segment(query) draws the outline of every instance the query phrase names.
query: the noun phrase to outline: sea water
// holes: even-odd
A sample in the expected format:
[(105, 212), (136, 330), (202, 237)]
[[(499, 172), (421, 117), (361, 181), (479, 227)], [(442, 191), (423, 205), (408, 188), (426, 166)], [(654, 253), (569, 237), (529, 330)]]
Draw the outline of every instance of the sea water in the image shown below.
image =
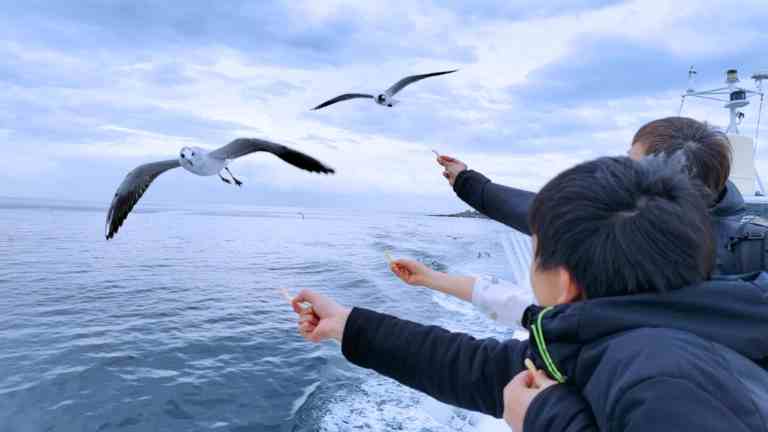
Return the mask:
[(286, 288), (295, 293), (306, 287), (329, 295), (345, 305), (366, 307), (427, 324), (434, 324), (480, 337), (511, 338), (516, 330), (496, 325), (467, 304), (425, 289), (404, 285), (389, 272), (384, 252), (419, 260), (438, 270), (470, 274), (493, 274), (512, 279), (502, 240), (510, 229), (489, 220), (444, 218), (414, 214), (308, 209), (209, 206), (194, 208), (139, 206), (113, 241), (103, 240), (105, 209), (97, 204), (5, 199), (0, 200), (0, 430), (9, 432), (46, 431), (464, 431), (507, 430), (502, 421), (450, 407), (345, 361), (337, 343), (310, 344), (297, 335), (296, 317), (277, 289)]

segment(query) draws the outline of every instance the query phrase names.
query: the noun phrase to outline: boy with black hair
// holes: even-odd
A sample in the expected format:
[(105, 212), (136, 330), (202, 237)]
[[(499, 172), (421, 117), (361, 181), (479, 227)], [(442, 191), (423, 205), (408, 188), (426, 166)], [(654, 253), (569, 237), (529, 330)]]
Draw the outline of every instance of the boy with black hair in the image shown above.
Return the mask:
[[(529, 341), (480, 339), (431, 326), (426, 326), (360, 308), (350, 310), (317, 293), (305, 290), (292, 301), (300, 319), (300, 332), (309, 340), (337, 339), (342, 342), (342, 352), (350, 362), (371, 369), (450, 404), (500, 417), (526, 431), (604, 430), (627, 431), (764, 431), (768, 430), (768, 373), (760, 366), (768, 357), (768, 274), (758, 273), (742, 278), (708, 280), (714, 261), (711, 227), (702, 195), (679, 168), (660, 160), (636, 162), (626, 158), (602, 158), (570, 168), (548, 183), (536, 197), (529, 217), (536, 250), (531, 279), (538, 305), (529, 306), (521, 319), (532, 335)], [(526, 370), (525, 359), (530, 359), (557, 383)]]

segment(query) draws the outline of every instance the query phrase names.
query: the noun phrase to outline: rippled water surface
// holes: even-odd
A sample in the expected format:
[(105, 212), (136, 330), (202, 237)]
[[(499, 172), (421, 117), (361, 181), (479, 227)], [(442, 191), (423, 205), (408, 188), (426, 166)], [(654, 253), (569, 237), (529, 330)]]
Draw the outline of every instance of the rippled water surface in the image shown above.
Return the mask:
[(113, 242), (103, 240), (104, 208), (72, 204), (41, 205), (28, 201), (0, 200), (0, 431), (227, 431), (402, 430), (425, 431), (488, 430), (495, 422), (445, 406), (382, 377), (346, 363), (336, 343), (309, 344), (297, 336), (295, 318), (277, 288), (310, 288), (330, 294), (344, 304), (363, 306), (481, 336), (510, 337), (513, 330), (496, 327), (469, 306), (437, 294), (401, 284), (388, 272), (384, 252), (416, 258), (445, 271), (490, 273), (509, 277), (500, 238), (507, 229), (491, 221), (334, 210), (303, 210), (280, 208), (151, 209), (133, 214)]

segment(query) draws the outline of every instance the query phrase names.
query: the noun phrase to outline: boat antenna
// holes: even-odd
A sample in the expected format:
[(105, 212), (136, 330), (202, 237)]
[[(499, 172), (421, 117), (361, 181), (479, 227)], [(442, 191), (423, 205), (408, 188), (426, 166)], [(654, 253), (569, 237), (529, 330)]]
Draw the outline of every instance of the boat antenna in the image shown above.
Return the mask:
[(694, 86), (695, 82), (695, 77), (697, 73), (693, 65), (691, 65), (688, 72), (688, 86), (686, 90), (686, 93), (681, 96), (681, 101), (680, 106), (678, 112), (679, 117), (682, 113), (685, 100), (687, 94), (690, 94), (695, 92)]
[[(751, 78), (755, 80), (757, 90), (749, 90), (738, 85), (740, 81), (737, 69), (728, 69), (726, 73), (724, 87), (704, 90), (694, 90), (694, 81), (697, 73), (692, 65), (688, 72), (689, 82), (688, 87), (681, 97), (681, 103), (678, 113), (682, 112), (684, 102), (691, 97), (715, 101), (724, 103), (724, 107), (730, 111), (730, 121), (725, 131), (725, 133), (739, 135), (739, 127), (745, 115), (741, 109), (750, 104), (749, 98), (759, 96), (760, 104), (753, 148), (755, 156), (757, 155), (760, 123), (763, 104), (765, 97), (762, 85), (762, 80), (768, 80), (768, 71), (754, 74)], [(755, 172), (759, 190), (763, 195), (766, 191), (759, 174)]]
[(760, 101), (757, 118), (755, 133), (755, 154), (757, 154), (758, 143), (761, 118), (762, 111), (764, 100), (763, 84), (762, 81), (768, 78), (768, 73), (755, 73), (752, 77), (755, 81), (756, 88), (760, 96)]
[[(764, 101), (763, 80), (768, 79), (768, 72), (755, 73), (752, 78), (755, 82), (757, 90), (760, 96), (760, 100), (755, 131), (754, 150), (755, 159), (757, 159), (759, 144), (759, 137), (761, 117)], [(756, 171), (758, 185), (761, 194), (765, 194), (766, 192), (764, 185), (761, 178)]]

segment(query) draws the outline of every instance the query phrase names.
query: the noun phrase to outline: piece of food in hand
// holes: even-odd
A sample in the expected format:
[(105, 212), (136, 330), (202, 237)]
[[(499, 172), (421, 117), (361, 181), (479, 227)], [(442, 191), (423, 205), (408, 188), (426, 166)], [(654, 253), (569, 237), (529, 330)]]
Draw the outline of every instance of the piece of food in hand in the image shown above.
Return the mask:
[(524, 363), (530, 373), (534, 376), (536, 375), (537, 371), (537, 369), (531, 359), (527, 358), (524, 361)]
[(386, 251), (384, 251), (385, 256), (388, 262), (391, 263), (394, 261), (391, 255)]
[[(293, 303), (293, 296), (290, 295), (289, 291), (285, 288), (279, 288), (279, 290), (288, 303), (291, 304)], [(311, 309), (311, 304), (310, 304), (306, 302), (299, 303), (299, 305), (304, 311), (310, 311)]]

